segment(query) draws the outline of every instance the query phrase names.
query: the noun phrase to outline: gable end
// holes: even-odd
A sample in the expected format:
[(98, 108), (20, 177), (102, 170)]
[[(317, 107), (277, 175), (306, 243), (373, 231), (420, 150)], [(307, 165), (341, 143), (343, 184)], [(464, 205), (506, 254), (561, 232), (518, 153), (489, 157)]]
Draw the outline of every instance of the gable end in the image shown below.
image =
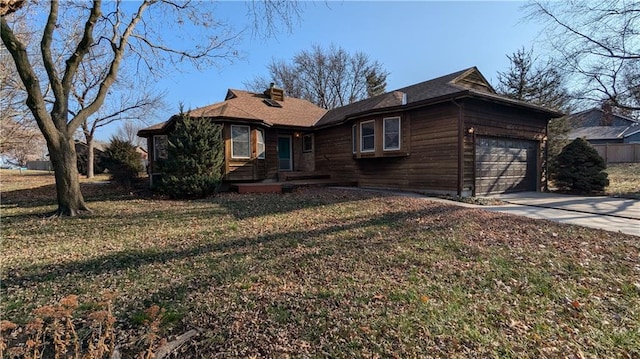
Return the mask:
[(493, 88), (480, 72), (477, 68), (473, 67), (451, 81), (451, 84), (454, 84), (460, 86), (478, 91), (487, 93), (496, 94), (495, 90)]

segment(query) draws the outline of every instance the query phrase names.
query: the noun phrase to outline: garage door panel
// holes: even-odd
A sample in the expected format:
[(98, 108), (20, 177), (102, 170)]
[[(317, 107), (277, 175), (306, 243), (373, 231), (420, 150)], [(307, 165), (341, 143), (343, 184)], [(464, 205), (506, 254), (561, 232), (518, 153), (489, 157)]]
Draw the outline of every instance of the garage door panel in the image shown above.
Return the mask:
[(536, 174), (537, 146), (534, 141), (478, 137), (476, 141), (476, 194), (484, 194), (514, 191), (530, 191), (536, 189)]
[(488, 154), (480, 155), (476, 154), (476, 160), (481, 162), (492, 163), (492, 162), (499, 163), (508, 164), (514, 162), (520, 162), (527, 163), (527, 152), (517, 154)]

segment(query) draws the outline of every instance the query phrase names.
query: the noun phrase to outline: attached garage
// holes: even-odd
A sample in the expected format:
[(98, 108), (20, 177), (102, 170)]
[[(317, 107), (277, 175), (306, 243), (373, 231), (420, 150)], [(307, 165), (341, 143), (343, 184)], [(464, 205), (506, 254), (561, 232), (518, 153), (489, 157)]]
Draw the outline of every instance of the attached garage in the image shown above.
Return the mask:
[(529, 191), (536, 191), (537, 175), (537, 149), (539, 145), (534, 141), (504, 138), (476, 137), (475, 160), (476, 171), (475, 182), (476, 195), (484, 195), (494, 193)]

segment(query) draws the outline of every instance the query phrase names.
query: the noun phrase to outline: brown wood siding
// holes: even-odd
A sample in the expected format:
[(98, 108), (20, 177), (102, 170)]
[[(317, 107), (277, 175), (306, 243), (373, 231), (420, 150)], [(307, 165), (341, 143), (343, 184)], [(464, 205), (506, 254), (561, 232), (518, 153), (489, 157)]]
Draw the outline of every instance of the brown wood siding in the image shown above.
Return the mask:
[(476, 175), (475, 170), (475, 134), (469, 133), (465, 129), (464, 134), (463, 167), (463, 191), (467, 191), (472, 192), (474, 188)]
[(277, 146), (277, 137), (278, 133), (277, 130), (269, 128), (265, 130), (265, 174), (264, 179), (273, 179), (277, 178), (278, 169)]
[(146, 138), (147, 142), (147, 147), (149, 155), (148, 158), (148, 164), (147, 173), (150, 175), (154, 173), (155, 163), (155, 156), (153, 140), (153, 136), (151, 136)]
[(353, 157), (352, 150), (352, 143), (351, 134), (352, 124), (349, 123), (317, 131), (314, 136), (315, 144), (315, 163), (316, 171), (330, 174), (332, 179), (345, 180), (357, 180), (358, 176), (355, 166), (356, 162)]
[(292, 134), (293, 167), (293, 171), (313, 172), (315, 168), (314, 163), (314, 156), (313, 152), (303, 152), (303, 133), (299, 132), (296, 132)]
[[(303, 141), (304, 135), (309, 133), (298, 133), (301, 134), (297, 137), (293, 137), (294, 164), (294, 171), (311, 172), (315, 171), (315, 158), (314, 154), (315, 150), (315, 143), (312, 147), (312, 151), (308, 152), (304, 152), (303, 147)], [(312, 136), (312, 142), (313, 140), (313, 134)]]
[(265, 139), (265, 159), (257, 159), (257, 141), (256, 132), (259, 127), (251, 126), (250, 127), (251, 158), (247, 159), (231, 158), (231, 123), (225, 123), (223, 131), (225, 142), (224, 146), (225, 154), (225, 174), (224, 179), (227, 181), (257, 181), (275, 177), (277, 173), (277, 132), (272, 129), (259, 128), (264, 131)]
[[(331, 173), (332, 178), (358, 181), (360, 186), (369, 187), (430, 190), (437, 191), (455, 192), (457, 188), (457, 109), (452, 103), (396, 114), (401, 117), (401, 151), (382, 152), (382, 118), (396, 116), (392, 114), (365, 118), (336, 127), (316, 132), (316, 170)], [(358, 158), (353, 155), (351, 137), (352, 125), (369, 120), (376, 120), (376, 153), (368, 159), (364, 153)]]
[[(529, 159), (536, 171), (535, 178), (535, 190), (542, 190), (544, 181), (543, 172), (544, 165), (543, 158), (543, 139), (546, 134), (546, 117), (521, 109), (474, 100), (469, 100), (464, 102), (464, 128), (466, 133), (464, 170), (465, 186), (473, 185), (474, 189), (482, 184), (475, 180), (470, 181), (468, 174), (477, 171), (476, 164), (477, 156), (473, 156), (474, 160), (470, 160), (471, 154), (475, 149), (475, 143), (478, 137), (488, 136), (494, 138), (524, 140), (534, 141), (537, 145), (536, 155)], [(468, 134), (470, 128), (473, 128), (473, 135)]]
[[(462, 178), (462, 192), (469, 195), (476, 189), (476, 156), (476, 136), (489, 136), (499, 138), (533, 141), (537, 150), (532, 158), (528, 159), (528, 170), (535, 169), (535, 189), (541, 189), (543, 182), (543, 139), (546, 133), (546, 118), (530, 111), (484, 101), (468, 99), (457, 101), (463, 106), (462, 151), (462, 176), (458, 176), (458, 156), (460, 152), (458, 145), (458, 108), (453, 102), (449, 102), (409, 111), (399, 114), (402, 122), (402, 156), (392, 156), (382, 151), (381, 119), (392, 115), (366, 117), (339, 126), (318, 131), (315, 136), (316, 170), (331, 173), (332, 178), (343, 180), (356, 180), (361, 187), (392, 188), (454, 193), (458, 192), (458, 180)], [(376, 152), (369, 154), (352, 154), (352, 125), (356, 124), (357, 134), (359, 142), (359, 122), (376, 119)]]
[(411, 154), (406, 165), (406, 172), (409, 188), (438, 191), (451, 192), (457, 192), (457, 178), (458, 172), (457, 168), (458, 152), (457, 138), (458, 134), (457, 124), (458, 110), (453, 103), (445, 103), (410, 112), (411, 128)]

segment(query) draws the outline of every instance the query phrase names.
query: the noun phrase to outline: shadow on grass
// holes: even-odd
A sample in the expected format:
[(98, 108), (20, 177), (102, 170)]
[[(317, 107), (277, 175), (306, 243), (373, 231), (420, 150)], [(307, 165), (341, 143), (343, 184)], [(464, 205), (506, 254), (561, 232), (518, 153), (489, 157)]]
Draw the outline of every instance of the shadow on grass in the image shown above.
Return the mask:
[(224, 208), (238, 220), (277, 214), (282, 214), (304, 209), (315, 208), (322, 210), (321, 207), (331, 205), (335, 205), (348, 202), (355, 202), (368, 200), (375, 198), (393, 197), (398, 195), (381, 192), (377, 192), (359, 191), (359, 192), (339, 190), (326, 190), (314, 188), (300, 188), (291, 193), (276, 194), (272, 193), (248, 194), (225, 193), (211, 199), (203, 201), (210, 202), (214, 202)]
[[(14, 190), (10, 191), (3, 191), (1, 195), (2, 199), (2, 207), (9, 207), (32, 208), (57, 204), (56, 189), (54, 184), (49, 184), (41, 186), (25, 189)], [(131, 199), (130, 192), (112, 183), (90, 182), (85, 182), (80, 184), (82, 193), (87, 202), (102, 200), (122, 200)]]
[[(362, 219), (346, 224), (336, 224), (327, 228), (311, 230), (303, 229), (254, 237), (244, 237), (218, 242), (200, 242), (190, 247), (182, 249), (155, 249), (129, 250), (61, 264), (41, 265), (34, 265), (15, 268), (7, 268), (2, 277), (3, 291), (10, 287), (26, 287), (40, 283), (51, 282), (69, 275), (84, 277), (113, 273), (125, 270), (135, 269), (147, 265), (162, 263), (214, 253), (220, 254), (219, 258), (232, 255), (238, 250), (254, 247), (257, 251), (265, 244), (282, 241), (284, 247), (321, 237), (347, 231), (381, 225), (393, 226), (398, 224), (400, 220), (412, 216), (420, 215), (424, 216), (433, 214), (434, 211), (446, 216), (463, 209), (458, 207), (448, 206), (435, 206), (424, 210), (395, 212), (372, 218)], [(429, 230), (435, 232), (448, 228), (451, 224), (445, 222), (430, 226)], [(354, 245), (348, 242), (343, 245)], [(381, 243), (376, 241), (377, 245)]]

